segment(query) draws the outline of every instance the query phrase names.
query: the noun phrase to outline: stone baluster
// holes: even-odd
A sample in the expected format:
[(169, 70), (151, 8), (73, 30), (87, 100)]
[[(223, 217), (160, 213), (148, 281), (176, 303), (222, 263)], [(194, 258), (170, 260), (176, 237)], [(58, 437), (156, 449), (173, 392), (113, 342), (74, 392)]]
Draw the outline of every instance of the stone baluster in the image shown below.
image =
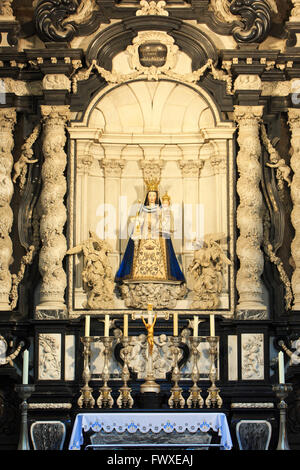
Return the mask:
[(263, 236), (262, 205), (262, 194), (259, 187), (262, 175), (260, 160), (261, 152), (261, 145), (259, 135), (260, 126), (263, 110), (263, 106), (235, 106), (234, 116), (238, 126), (238, 137), (239, 151), (237, 157), (237, 164), (239, 176), (237, 183), (237, 191), (239, 195), (240, 201), (237, 211), (237, 224), (240, 231), (237, 243), (237, 254), (240, 261), (240, 267), (238, 271), (236, 283), (239, 296), (239, 302), (237, 307), (237, 311), (256, 310), (261, 311), (266, 309), (263, 299), (263, 287), (261, 277), (263, 271), (264, 263), (263, 253), (261, 247)]
[(293, 209), (291, 215), (291, 220), (295, 231), (295, 235), (291, 245), (291, 252), (295, 267), (292, 277), (292, 287), (294, 298), (292, 310), (300, 310), (300, 109), (289, 109), (288, 114), (288, 120), (291, 132), (291, 139), (292, 155), (290, 163), (294, 173), (291, 185), (291, 196), (293, 204)]
[(67, 250), (67, 244), (63, 231), (66, 220), (66, 208), (64, 202), (64, 198), (66, 191), (66, 179), (64, 175), (64, 171), (66, 166), (67, 158), (64, 148), (66, 141), (66, 134), (65, 129), (66, 123), (70, 118), (69, 106), (41, 106), (44, 127), (43, 128), (43, 147), (44, 161), (42, 169), (42, 178), (43, 186), (40, 200), (42, 212), (40, 227), (40, 232), (42, 244), (39, 261), (39, 267), (42, 278), (42, 282), (40, 294), (40, 303), (37, 308), (40, 313), (44, 310), (65, 311), (65, 305), (64, 296), (66, 285), (66, 274), (62, 266), (62, 262)]
[(13, 213), (10, 204), (13, 194), (13, 185), (11, 177), (13, 162), (12, 150), (14, 146), (14, 139), (13, 132), (16, 121), (16, 112), (14, 108), (2, 108), (0, 111), (0, 273), (0, 311), (10, 310), (9, 296), (11, 288), (11, 276), (9, 268), (12, 261), (12, 242), (10, 236), (13, 220)]

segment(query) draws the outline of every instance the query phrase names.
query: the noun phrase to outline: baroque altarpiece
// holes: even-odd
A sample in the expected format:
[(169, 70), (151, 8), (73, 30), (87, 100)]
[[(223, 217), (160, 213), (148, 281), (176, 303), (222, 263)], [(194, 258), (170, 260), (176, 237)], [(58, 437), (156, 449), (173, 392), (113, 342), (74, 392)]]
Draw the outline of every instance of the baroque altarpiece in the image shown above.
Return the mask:
[[(15, 448), (18, 440), (19, 412), (15, 385), (22, 381), (22, 352), (29, 349), (29, 383), (35, 385), (28, 404), (29, 424), (52, 419), (65, 424), (68, 439), (76, 413), (84, 408), (166, 409), (174, 406), (172, 386), (179, 381), (181, 395), (175, 407), (212, 409), (207, 397), (211, 383), (211, 352), (208, 341), (213, 326), (218, 337), (215, 380), (218, 392), (215, 406), (226, 414), (235, 448), (239, 447), (241, 423), (258, 424), (251, 431), (256, 438), (261, 422), (267, 425), (271, 449), (275, 446), (278, 433), (278, 408), (273, 386), (278, 383), (278, 351), (284, 351), (286, 380), (293, 385), (288, 397), (287, 428), (290, 445), (296, 449), (300, 447), (299, 374), (300, 297), (299, 156), (300, 116), (300, 0), (207, 0), (141, 1), (112, 0), (32, 1), (4, 0), (0, 6), (0, 175), (0, 323), (1, 345), (0, 368), (0, 447)], [(177, 374), (174, 380), (173, 336), (180, 337)], [(200, 386), (203, 400), (195, 403), (190, 397), (193, 383)], [(83, 337), (91, 337), (88, 354), (84, 355)], [(118, 396), (129, 386), (129, 401)], [(109, 347), (102, 339), (110, 336)], [(195, 352), (193, 339), (198, 338)]]

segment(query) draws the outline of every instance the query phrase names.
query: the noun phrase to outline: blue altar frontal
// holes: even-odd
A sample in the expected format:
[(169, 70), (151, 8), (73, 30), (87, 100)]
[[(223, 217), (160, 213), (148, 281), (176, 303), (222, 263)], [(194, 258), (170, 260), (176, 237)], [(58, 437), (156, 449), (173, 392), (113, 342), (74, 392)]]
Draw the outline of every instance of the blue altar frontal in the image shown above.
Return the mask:
[[(104, 439), (101, 443), (101, 435), (117, 434), (119, 437), (126, 432), (127, 437), (127, 441), (118, 439), (113, 445), (113, 447), (135, 447), (160, 446), (156, 439), (159, 434), (165, 434), (165, 443), (160, 445), (169, 446), (188, 446), (181, 443), (181, 436), (187, 435), (194, 438), (189, 441), (189, 447), (208, 447), (212, 445), (216, 445), (223, 450), (229, 450), (233, 447), (229, 428), (225, 413), (215, 412), (204, 413), (200, 412), (165, 412), (161, 410), (157, 412), (126, 412), (118, 413), (112, 412), (98, 413), (78, 413), (75, 419), (68, 450), (80, 450), (84, 441), (83, 432), (92, 431), (96, 433), (100, 433), (100, 439), (98, 444), (90, 447), (110, 447)], [(207, 433), (211, 430), (217, 432), (220, 439), (220, 444), (201, 443), (201, 439), (197, 443), (197, 435)], [(138, 433), (144, 435), (146, 439), (143, 444), (139, 444), (135, 438)]]

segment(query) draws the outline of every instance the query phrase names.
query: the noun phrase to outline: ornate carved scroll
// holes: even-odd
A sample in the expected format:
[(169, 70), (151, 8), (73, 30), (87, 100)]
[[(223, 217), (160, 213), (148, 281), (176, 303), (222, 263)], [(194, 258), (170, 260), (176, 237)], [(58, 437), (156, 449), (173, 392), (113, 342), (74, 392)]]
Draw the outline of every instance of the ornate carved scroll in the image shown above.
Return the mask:
[(249, 43), (257, 42), (258, 43), (262, 42), (268, 35), (271, 25), (271, 11), (270, 4), (265, 0), (233, 0), (230, 6), (230, 12), (234, 15), (239, 15), (243, 26), (235, 26), (233, 29), (233, 35), (236, 41), (240, 43), (244, 42)]
[(9, 297), (12, 282), (9, 267), (12, 261), (12, 242), (10, 236), (13, 220), (13, 213), (10, 204), (13, 194), (13, 184), (11, 178), (11, 173), (13, 165), (13, 161), (12, 150), (14, 146), (13, 130), (16, 122), (16, 113), (14, 108), (2, 108), (0, 111), (0, 310), (10, 310)]
[(263, 271), (264, 261), (261, 246), (263, 239), (262, 202), (262, 196), (259, 185), (262, 177), (262, 172), (260, 163), (261, 147), (259, 136), (259, 128), (263, 110), (263, 106), (236, 106), (234, 115), (239, 127), (238, 143), (240, 147), (237, 158), (237, 162), (239, 177), (237, 184), (237, 191), (240, 198), (240, 202), (237, 212), (237, 223), (240, 233), (237, 243), (237, 252), (240, 262), (240, 266), (237, 276), (237, 289), (239, 293), (239, 301), (238, 310), (261, 310), (265, 309), (262, 296), (263, 292), (261, 277)]
[(64, 175), (64, 171), (66, 166), (66, 155), (64, 148), (66, 141), (65, 127), (66, 123), (70, 118), (69, 106), (41, 106), (44, 125), (43, 149), (44, 159), (42, 170), (42, 178), (43, 186), (40, 200), (42, 212), (40, 227), (40, 232), (42, 245), (40, 253), (39, 266), (42, 277), (41, 295), (39, 307), (45, 309), (64, 308), (64, 293), (66, 285), (66, 275), (61, 263), (67, 251), (66, 241), (63, 231), (66, 220), (66, 208), (64, 204), (64, 196), (66, 192), (66, 180)]
[(109, 22), (103, 13), (103, 9), (97, 0), (62, 0), (59, 2), (56, 0), (41, 0), (38, 4), (35, 11), (35, 21), (38, 32), (42, 39), (49, 41), (71, 41), (75, 35), (80, 33), (88, 35), (95, 31), (98, 27), (101, 21)]
[(292, 309), (295, 310), (300, 310), (300, 109), (289, 109), (288, 114), (289, 120), (289, 124), (291, 131), (291, 146), (292, 148), (291, 167), (294, 173), (290, 189), (291, 189), (291, 196), (293, 204), (293, 209), (291, 215), (291, 220), (295, 231), (295, 235), (291, 245), (291, 252), (295, 267), (292, 277), (292, 288), (294, 296), (294, 303)]

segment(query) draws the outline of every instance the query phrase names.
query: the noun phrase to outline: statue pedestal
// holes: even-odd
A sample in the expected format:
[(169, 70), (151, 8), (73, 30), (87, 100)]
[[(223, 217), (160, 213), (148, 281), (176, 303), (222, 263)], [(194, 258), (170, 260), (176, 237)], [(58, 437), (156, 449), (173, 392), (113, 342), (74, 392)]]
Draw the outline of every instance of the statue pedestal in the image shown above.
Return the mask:
[(154, 309), (165, 309), (163, 308), (171, 309), (175, 308), (178, 300), (183, 298), (186, 294), (187, 290), (185, 283), (168, 281), (161, 282), (149, 281), (131, 281), (125, 281), (120, 285), (121, 295), (126, 307), (131, 308), (147, 309), (148, 304), (152, 304)]

